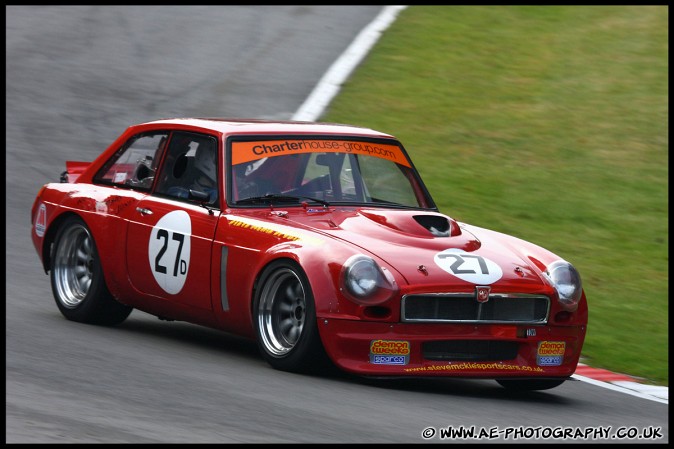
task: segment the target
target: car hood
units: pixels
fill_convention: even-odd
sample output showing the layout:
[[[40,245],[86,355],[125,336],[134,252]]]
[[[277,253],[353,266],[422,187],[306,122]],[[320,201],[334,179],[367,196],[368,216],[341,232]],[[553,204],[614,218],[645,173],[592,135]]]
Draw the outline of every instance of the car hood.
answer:
[[[473,289],[475,285],[498,286],[499,291],[538,292],[550,288],[530,256],[513,245],[517,240],[505,235],[460,223],[443,214],[430,211],[407,210],[351,209],[337,209],[328,211],[307,209],[304,213],[289,214],[285,217],[300,226],[309,228],[316,232],[348,242],[381,259],[401,274],[410,285],[436,286],[447,291],[463,291]]]

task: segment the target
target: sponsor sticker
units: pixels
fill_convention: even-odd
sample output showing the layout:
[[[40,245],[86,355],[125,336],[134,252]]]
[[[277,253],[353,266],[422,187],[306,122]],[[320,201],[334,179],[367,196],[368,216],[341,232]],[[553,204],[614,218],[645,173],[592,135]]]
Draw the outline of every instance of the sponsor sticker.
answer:
[[[97,213],[106,214],[108,213],[108,209],[107,204],[103,201],[96,201],[95,208],[95,209]]]
[[[561,341],[541,341],[538,346],[537,357],[537,365],[542,366],[559,366],[562,364],[565,351],[565,342]]]
[[[43,203],[39,206],[35,223],[35,232],[38,237],[43,237],[46,229],[46,205]]]
[[[310,153],[351,153],[377,157],[389,160],[405,166],[410,167],[410,163],[404,155],[399,146],[376,142],[367,142],[340,140],[295,139],[286,139],[282,140],[246,141],[232,142],[232,166],[265,158],[287,154]]]
[[[374,364],[397,365],[406,365],[409,363],[410,345],[408,341],[391,340],[373,340],[370,344],[370,362]]]
[[[376,355],[371,355],[370,359],[373,364],[399,365],[406,365],[408,362],[407,357],[403,356]]]
[[[438,365],[436,364],[418,367],[406,368],[403,370],[407,372],[434,371],[457,371],[472,370],[507,371],[530,372],[544,372],[543,368],[537,367],[505,364],[501,362],[491,362],[487,363],[479,362],[462,362],[454,363],[450,362],[445,365]]]

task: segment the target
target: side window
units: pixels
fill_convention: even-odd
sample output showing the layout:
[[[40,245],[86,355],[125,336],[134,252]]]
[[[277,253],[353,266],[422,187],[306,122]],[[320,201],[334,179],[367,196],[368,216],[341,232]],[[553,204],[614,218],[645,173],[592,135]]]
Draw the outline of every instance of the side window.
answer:
[[[93,180],[99,183],[131,187],[143,190],[149,190],[154,180],[156,170],[161,159],[167,138],[167,132],[160,133],[147,133],[134,136],[102,167]]]
[[[217,154],[217,141],[214,137],[202,134],[183,132],[174,132],[171,136],[168,146],[166,160],[161,171],[155,193],[174,198],[206,203],[213,205],[217,204],[218,199]]]

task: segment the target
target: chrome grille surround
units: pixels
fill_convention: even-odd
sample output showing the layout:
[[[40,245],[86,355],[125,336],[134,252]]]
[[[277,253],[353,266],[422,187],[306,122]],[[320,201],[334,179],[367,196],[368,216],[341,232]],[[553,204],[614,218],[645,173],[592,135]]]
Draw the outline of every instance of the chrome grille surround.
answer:
[[[471,323],[504,324],[547,324],[550,308],[550,298],[544,295],[513,293],[493,293],[489,295],[489,300],[483,303],[477,301],[475,292],[468,293],[440,293],[408,294],[403,296],[401,303],[401,321],[417,323]]]

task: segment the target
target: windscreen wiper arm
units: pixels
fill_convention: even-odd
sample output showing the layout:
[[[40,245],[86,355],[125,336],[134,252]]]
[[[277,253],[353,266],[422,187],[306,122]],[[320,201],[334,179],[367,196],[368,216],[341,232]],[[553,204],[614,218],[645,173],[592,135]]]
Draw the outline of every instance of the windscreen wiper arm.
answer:
[[[262,196],[249,197],[236,201],[236,205],[242,204],[246,204],[267,203],[272,204],[273,201],[286,202],[296,202],[301,203],[303,199],[304,199],[316,202],[322,205],[326,210],[329,206],[329,203],[327,201],[307,196],[298,196],[275,194],[267,194]]]

